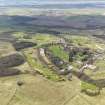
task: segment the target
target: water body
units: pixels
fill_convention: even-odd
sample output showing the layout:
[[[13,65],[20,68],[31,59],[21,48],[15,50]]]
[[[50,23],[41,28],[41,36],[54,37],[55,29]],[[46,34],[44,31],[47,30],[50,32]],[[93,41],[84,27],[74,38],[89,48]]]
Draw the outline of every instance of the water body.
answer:
[[[18,7],[22,7],[37,8],[47,8],[58,9],[62,9],[77,8],[105,8],[105,1],[103,0],[92,1],[74,0],[75,1],[71,0],[0,0],[0,7],[6,7],[10,6],[13,7],[11,6]]]

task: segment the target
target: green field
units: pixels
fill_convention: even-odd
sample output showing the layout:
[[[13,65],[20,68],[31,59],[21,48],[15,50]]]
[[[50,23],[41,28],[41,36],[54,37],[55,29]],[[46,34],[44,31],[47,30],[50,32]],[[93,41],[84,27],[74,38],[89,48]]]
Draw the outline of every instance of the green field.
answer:
[[[54,55],[55,56],[56,56],[64,60],[64,61],[68,61],[69,57],[68,53],[66,51],[65,52],[63,47],[59,45],[57,45],[53,46],[55,45],[51,46],[50,45],[49,49]]]

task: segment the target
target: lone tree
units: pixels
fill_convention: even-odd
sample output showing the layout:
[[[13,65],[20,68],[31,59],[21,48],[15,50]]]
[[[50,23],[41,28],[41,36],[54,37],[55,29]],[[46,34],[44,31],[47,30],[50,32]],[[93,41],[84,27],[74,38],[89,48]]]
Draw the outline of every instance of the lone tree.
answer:
[[[25,83],[22,81],[17,81],[17,85],[20,86],[21,86]]]

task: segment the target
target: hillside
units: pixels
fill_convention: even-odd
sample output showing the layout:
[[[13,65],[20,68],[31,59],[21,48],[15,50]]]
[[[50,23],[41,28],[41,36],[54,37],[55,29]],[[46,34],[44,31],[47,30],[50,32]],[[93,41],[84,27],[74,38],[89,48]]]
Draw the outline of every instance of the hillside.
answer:
[[[75,9],[74,11],[70,10],[62,10],[64,11],[56,10],[39,10],[24,8],[19,8],[15,7],[11,9],[10,7],[0,8],[2,10],[0,14],[0,105],[104,105],[105,101],[105,40],[104,42],[105,34],[105,21],[104,10],[100,9],[94,10],[90,10],[86,13],[86,9],[82,10]]]

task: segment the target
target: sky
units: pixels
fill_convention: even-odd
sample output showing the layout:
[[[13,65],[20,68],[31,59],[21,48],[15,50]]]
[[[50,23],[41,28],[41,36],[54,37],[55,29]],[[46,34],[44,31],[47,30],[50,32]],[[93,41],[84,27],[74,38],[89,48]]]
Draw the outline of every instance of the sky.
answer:
[[[103,2],[105,5],[105,0],[0,0],[0,6],[4,6],[13,5],[37,5],[50,4],[79,4],[92,3],[99,3],[100,4],[101,2],[101,6]]]

